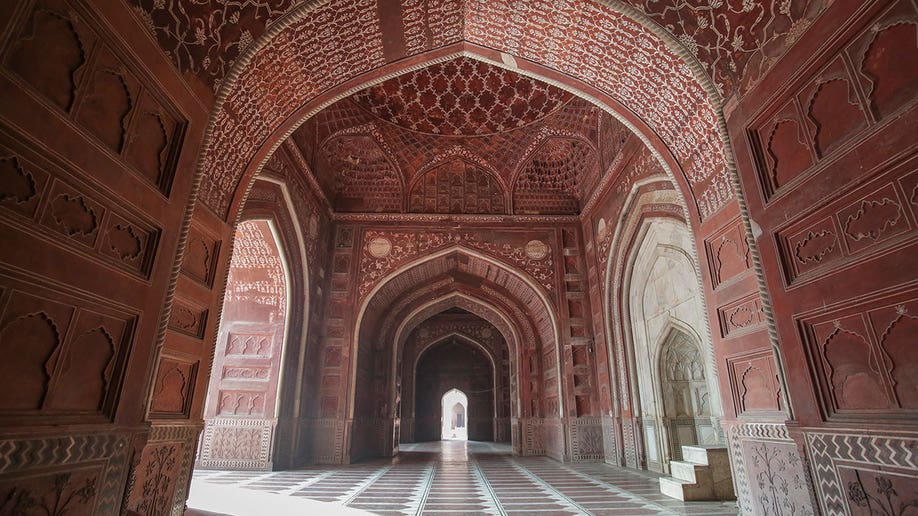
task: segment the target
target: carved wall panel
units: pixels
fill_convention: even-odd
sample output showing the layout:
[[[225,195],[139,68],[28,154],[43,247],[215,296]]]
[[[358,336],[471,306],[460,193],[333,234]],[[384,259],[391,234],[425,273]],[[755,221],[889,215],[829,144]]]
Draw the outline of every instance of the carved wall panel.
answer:
[[[764,413],[776,413],[782,410],[782,395],[778,379],[772,350],[767,349],[762,351],[731,356],[726,359],[731,385],[734,404],[738,416],[760,416]]]
[[[100,38],[98,29],[65,0],[43,0],[34,5],[15,30],[16,39],[3,57],[5,73],[55,107],[61,115],[68,117],[81,126],[103,146],[121,158],[126,167],[168,196],[170,190],[180,145],[186,123],[177,112],[139,71],[139,67],[116,52]],[[48,48],[55,49],[54,53],[47,53]]]
[[[744,504],[743,508],[752,514],[764,516],[778,516],[802,514],[814,514],[809,504],[808,482],[801,458],[794,442],[785,442],[750,440],[743,440],[741,446],[749,484],[751,507]]]
[[[577,417],[579,418],[569,418],[570,460],[574,462],[595,462],[605,460],[602,424],[601,418],[597,417]]]
[[[275,422],[271,420],[251,419],[219,419],[209,419],[203,434],[197,463],[199,467],[217,469],[264,470],[272,468],[270,455],[272,440],[275,430]]]
[[[196,306],[192,303],[184,301],[176,298],[173,302],[168,325],[169,329],[185,334],[198,339],[203,339],[209,311],[208,309]]]
[[[201,427],[170,425],[159,425],[153,427],[149,440],[140,453],[132,471],[129,483],[130,491],[124,505],[124,509],[148,516],[167,514],[181,514],[184,510],[184,501],[187,497],[187,490],[195,447],[194,444]]]
[[[79,467],[66,467],[40,473],[33,473],[0,480],[0,494],[3,498],[0,508],[4,513],[11,514],[88,514],[93,513],[97,505],[98,490],[96,486],[100,481],[104,467],[98,464]]]
[[[717,309],[721,335],[722,338],[735,337],[753,331],[764,329],[766,321],[760,297],[756,294],[739,300]]]
[[[747,271],[751,270],[752,263],[749,250],[745,236],[745,230],[739,222],[733,222],[704,240],[710,271],[710,275],[715,288]]]
[[[143,278],[148,277],[159,241],[160,230],[153,222],[112,199],[103,197],[89,189],[76,179],[76,172],[60,169],[23,147],[23,143],[4,131],[0,131],[0,169],[3,175],[0,181],[0,217],[7,216],[14,222],[26,225],[46,238],[84,253],[91,258],[120,268]]]
[[[212,286],[220,245],[219,240],[192,224],[189,232],[181,267],[181,271],[186,275],[207,286]]]
[[[8,358],[0,367],[0,418],[20,422],[47,418],[76,417],[105,420],[113,417],[123,374],[131,347],[136,316],[89,299],[82,299],[33,285],[26,285],[0,275],[4,288],[0,289],[0,306],[6,307],[0,313],[0,349]]]
[[[882,412],[893,417],[897,414],[904,416],[918,408],[918,382],[915,368],[918,363],[918,353],[906,343],[918,324],[918,304],[912,291],[887,298],[876,298],[847,306],[843,308],[806,317],[802,320],[804,341],[813,357],[816,377],[824,409],[830,415],[842,415],[868,417],[869,413]]]
[[[133,435],[124,433],[108,433],[104,435],[75,434],[63,437],[14,439],[1,441],[3,466],[0,470],[0,512],[8,514],[117,514],[121,509],[123,489],[127,480],[131,457]]]
[[[825,514],[875,515],[880,514],[907,514],[912,507],[918,505],[918,477],[915,473],[918,467],[914,452],[914,440],[892,434],[867,436],[848,431],[827,432],[817,430],[806,433],[806,448],[812,458],[816,496]]]
[[[198,363],[187,359],[162,356],[159,364],[155,382],[152,392],[150,406],[150,417],[167,418],[188,418],[192,399],[194,393]]]
[[[897,1],[871,27],[856,38],[847,49],[855,65],[856,75],[862,84],[871,107],[877,119],[887,119],[900,109],[914,102],[914,96],[910,94],[918,84],[918,77],[913,73],[901,73],[905,70],[915,70],[914,66],[918,61],[918,49],[914,43],[914,38],[918,29],[915,7],[907,2]],[[895,49],[895,53],[888,50]]]
[[[504,189],[495,176],[473,164],[461,159],[455,159],[431,169],[418,178],[412,187],[409,196],[409,211],[417,213],[463,213],[502,214],[507,213],[507,209]]]
[[[811,515],[816,514],[810,494],[810,484],[805,463],[795,443],[790,437],[785,425],[777,423],[753,423],[735,424],[726,429],[732,458],[733,474],[736,481],[736,493],[741,515],[772,516]]]
[[[869,185],[852,191],[840,191],[828,198],[831,202],[801,217],[798,222],[778,230],[778,237],[788,283],[793,286],[823,277],[870,258],[913,243],[918,234],[915,230],[918,211],[915,195],[915,186],[918,182],[918,162],[913,159],[886,171]]]
[[[834,159],[844,152],[844,142],[856,139],[877,124],[891,124],[896,114],[914,103],[915,98],[907,93],[918,85],[918,78],[907,72],[909,64],[918,62],[918,52],[913,37],[918,29],[918,12],[913,4],[901,0],[893,3],[872,22],[869,27],[851,38],[833,59],[813,73],[807,82],[794,91],[784,92],[784,103],[764,113],[751,124],[748,134],[756,153],[756,162],[767,201],[787,190],[783,188],[790,183],[796,183],[814,175],[827,173],[833,168],[815,166]],[[894,48],[898,65],[893,65],[889,50]],[[835,181],[847,181],[852,176],[849,172]]]
[[[814,150],[819,157],[827,156],[849,138],[865,128],[869,118],[857,95],[856,88],[849,80],[843,59],[838,58],[801,92],[797,99],[803,108]]]

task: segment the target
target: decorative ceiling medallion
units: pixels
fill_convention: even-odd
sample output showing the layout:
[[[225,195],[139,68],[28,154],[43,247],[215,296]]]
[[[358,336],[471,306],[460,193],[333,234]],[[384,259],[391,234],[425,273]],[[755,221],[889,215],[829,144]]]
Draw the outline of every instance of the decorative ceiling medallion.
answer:
[[[392,249],[392,244],[390,240],[384,237],[376,237],[367,243],[367,249],[370,255],[376,258],[383,258],[389,255]]]
[[[550,249],[548,245],[539,240],[530,240],[525,247],[525,253],[530,259],[537,260],[541,260],[548,256]]]

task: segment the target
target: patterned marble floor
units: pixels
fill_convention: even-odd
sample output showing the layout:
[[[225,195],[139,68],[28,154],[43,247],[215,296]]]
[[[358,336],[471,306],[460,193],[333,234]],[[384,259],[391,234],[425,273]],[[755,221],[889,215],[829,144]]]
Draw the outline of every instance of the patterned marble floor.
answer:
[[[191,487],[191,496],[210,487],[221,486],[254,491],[279,497],[299,497],[302,501],[327,502],[344,510],[355,510],[384,515],[458,514],[543,515],[585,514],[602,515],[737,515],[735,503],[705,502],[682,502],[660,495],[657,476],[602,464],[564,464],[545,457],[513,457],[507,445],[477,442],[442,441],[438,442],[402,445],[400,454],[395,459],[374,461],[336,468],[320,467],[278,472],[195,471]]]

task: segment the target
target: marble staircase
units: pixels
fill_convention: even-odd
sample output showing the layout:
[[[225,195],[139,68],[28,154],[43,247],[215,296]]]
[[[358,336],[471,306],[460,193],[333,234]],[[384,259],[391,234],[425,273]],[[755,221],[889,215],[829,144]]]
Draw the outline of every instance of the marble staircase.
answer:
[[[670,469],[671,477],[663,477],[659,479],[661,493],[674,498],[685,501],[697,501],[734,500],[735,496],[727,447],[719,446],[692,445],[682,447],[683,461],[670,461]]]

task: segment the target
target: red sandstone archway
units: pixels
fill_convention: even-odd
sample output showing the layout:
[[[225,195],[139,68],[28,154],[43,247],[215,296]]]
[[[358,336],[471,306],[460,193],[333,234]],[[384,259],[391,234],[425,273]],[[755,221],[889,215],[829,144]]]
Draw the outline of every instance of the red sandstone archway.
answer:
[[[322,94],[313,96],[302,77],[312,73],[289,63],[272,68],[283,73],[296,69],[297,81],[280,80],[282,91],[297,90],[292,95],[275,97],[270,125],[257,124],[255,139],[261,144],[241,143],[233,121],[249,118],[247,103],[238,104],[241,98],[251,99],[259,81],[256,62],[265,65],[280,55],[270,42],[276,39],[285,42],[288,57],[314,44],[284,35],[322,19],[321,9],[301,8],[272,29],[242,57],[235,73],[220,94],[221,109],[212,120],[220,126],[200,163],[216,174],[215,181],[205,181],[201,192],[203,201],[232,220],[234,208],[242,202],[248,179],[258,172],[265,157],[306,118],[340,97],[404,72],[462,55],[514,69],[572,91],[602,106],[639,135],[673,181],[682,197],[693,201],[683,205],[683,213],[694,230],[715,214],[745,209],[741,197],[736,205],[729,205],[732,195],[730,156],[714,91],[695,61],[669,34],[626,7],[627,16],[606,5],[589,5],[591,20],[584,20],[582,11],[574,16],[616,45],[625,44],[639,62],[652,54],[655,58],[652,74],[668,69],[670,75],[638,78],[631,76],[635,69],[626,70],[593,47],[570,46],[579,50],[559,61],[542,41],[526,41],[525,46],[505,46],[491,38],[512,28],[512,23],[482,31],[475,23],[467,24],[462,41],[403,60],[382,61],[367,67],[350,63],[347,74],[321,85]],[[626,29],[618,35],[636,30],[638,44],[630,46],[610,36],[608,30],[620,21]],[[667,92],[667,103],[651,102],[652,95],[644,87]],[[246,172],[229,176],[221,172],[227,162],[241,157],[231,169]],[[753,269],[760,275],[754,243],[750,242]],[[217,150],[226,135],[234,139],[234,147]],[[346,8],[338,12],[339,20],[345,23],[349,15]],[[489,49],[521,50],[518,56]],[[759,292],[764,308],[768,310],[767,293]],[[595,194],[587,203],[585,211],[599,201]],[[748,235],[748,220],[741,218],[742,230]],[[562,73],[540,63],[560,66]],[[476,12],[465,13],[479,23]],[[232,200],[220,190],[232,192]],[[594,25],[601,18],[604,27]],[[327,82],[333,73],[322,76]],[[603,73],[596,73],[598,65]]]
[[[403,356],[406,340],[411,333],[427,320],[436,315],[451,309],[459,308],[491,324],[501,335],[508,349],[509,356],[516,356],[520,348],[522,335],[534,335],[534,330],[522,321],[524,328],[519,328],[513,319],[513,315],[506,313],[495,305],[479,297],[473,292],[467,292],[461,285],[457,288],[447,292],[441,296],[421,304],[408,313],[399,324],[394,334],[393,362],[393,393],[395,389],[394,383],[397,373],[397,365]],[[518,384],[519,373],[517,361],[511,360],[509,365],[510,411],[510,417],[520,418],[520,396]],[[504,435],[505,431],[499,430],[498,435]],[[388,320],[384,327],[389,325]]]
[[[731,162],[716,93],[693,58],[670,35],[630,8],[588,4],[576,12],[556,13],[559,27],[574,19],[615,50],[614,57],[598,47],[567,41],[573,51],[560,58],[547,38],[532,39],[513,32],[514,20],[500,18],[512,12],[503,4],[487,5],[496,11],[485,16],[474,8],[466,10],[460,37],[435,50],[426,49],[409,59],[391,59],[395,54],[383,56],[371,48],[360,51],[346,45],[313,52],[321,44],[309,27],[312,23],[342,23],[350,29],[363,23],[349,18],[355,12],[343,2],[334,15],[313,6],[300,7],[268,31],[240,59],[218,97],[220,108],[211,120],[210,136],[200,164],[213,174],[202,184],[202,201],[230,220],[245,197],[245,185],[260,169],[263,162],[302,121],[339,98],[393,76],[463,55],[530,75],[572,91],[603,107],[635,132],[650,149],[689,204],[683,203],[683,213],[694,230],[715,214],[745,209],[741,198],[732,206]],[[255,99],[263,98],[259,84],[266,84],[259,76],[261,68],[273,70],[269,116],[254,118]],[[653,66],[625,68],[620,59],[628,54],[637,62],[653,62]],[[298,65],[300,56],[322,60],[323,64],[307,70]],[[332,71],[321,67],[330,60],[349,65]],[[754,243],[749,242],[754,270],[759,274]],[[557,38],[582,37],[583,32],[556,33]],[[583,209],[588,210],[599,201],[595,194]],[[659,91],[665,92],[667,102],[655,102]],[[767,293],[759,292],[764,308],[768,309]],[[748,220],[739,221],[748,235]],[[507,23],[492,24],[497,18]]]
[[[536,281],[525,273],[480,252],[466,248],[452,247],[431,254],[399,268],[381,280],[366,296],[360,308],[354,335],[358,351],[354,354],[350,412],[355,418],[350,458],[355,459],[370,455],[396,453],[398,436],[384,437],[398,430],[394,425],[397,386],[394,378],[403,335],[422,321],[452,305],[460,305],[464,299],[479,298],[470,305],[486,309],[503,324],[509,320],[512,331],[504,339],[513,343],[524,334],[525,356],[549,348],[548,363],[540,363],[537,371],[527,366],[520,374],[528,380],[517,379],[516,385],[528,385],[529,374],[539,379],[544,370],[560,372],[560,355],[553,350],[559,337],[554,305]],[[518,443],[517,436],[538,416],[556,420],[564,414],[565,397],[570,395],[556,372],[539,405],[523,407],[515,424],[522,428],[512,428],[513,442]],[[512,372],[521,371],[521,363],[530,363],[521,356],[518,348],[510,357]],[[372,400],[367,389],[384,394]],[[384,448],[367,447],[366,443],[381,443]],[[551,454],[563,456],[565,450],[552,450]],[[367,414],[372,414],[375,421],[363,421]],[[457,291],[473,293],[457,295]],[[516,399],[521,396],[516,392],[512,397]],[[381,428],[385,435],[376,434]]]

